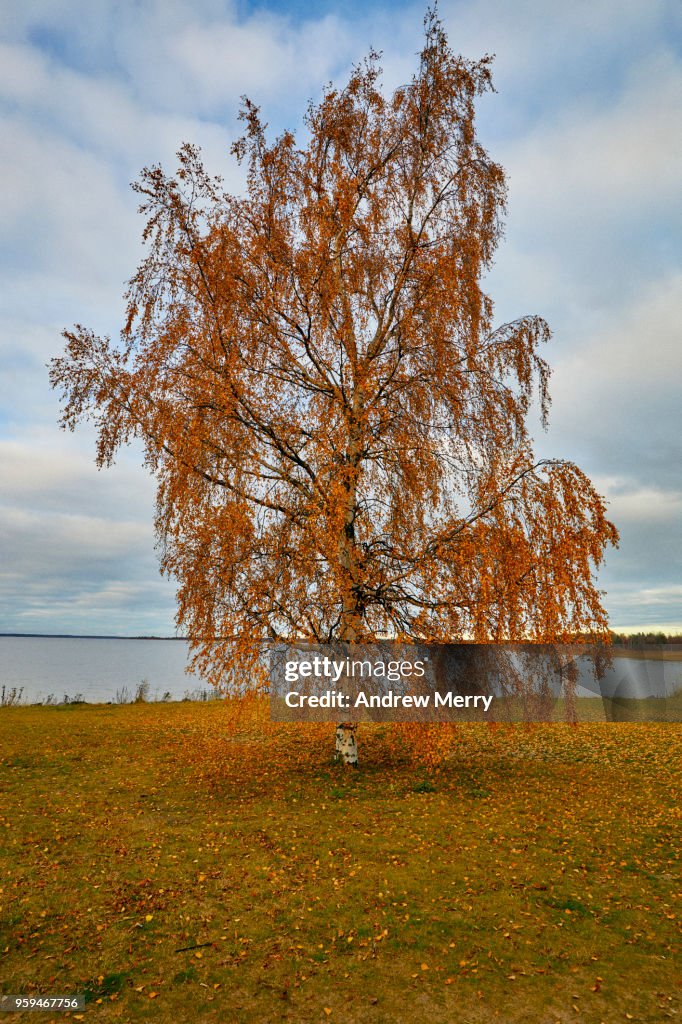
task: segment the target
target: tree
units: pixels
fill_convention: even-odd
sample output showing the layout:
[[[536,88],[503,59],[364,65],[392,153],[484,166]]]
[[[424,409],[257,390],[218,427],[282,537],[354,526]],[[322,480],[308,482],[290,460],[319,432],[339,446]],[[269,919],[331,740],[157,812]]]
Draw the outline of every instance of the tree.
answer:
[[[65,354],[51,363],[51,381],[64,394],[63,427],[92,418],[98,430],[97,464],[111,464],[118,448],[134,437],[143,441],[147,465],[158,481],[156,521],[162,569],[178,581],[178,621],[192,642],[196,667],[217,683],[226,663],[249,669],[263,640],[368,641],[380,635],[434,642],[457,639],[562,641],[582,632],[604,637],[608,623],[593,576],[607,545],[618,540],[602,499],[574,463],[535,459],[526,423],[536,387],[543,421],[547,419],[549,370],[538,349],[550,336],[545,320],[530,315],[494,328],[492,303],[480,285],[500,238],[506,193],[504,173],[476,140],[474,100],[491,87],[490,57],[472,63],[452,54],[438,16],[429,12],[417,71],[410,83],[383,97],[375,52],[354,69],[344,89],[328,87],[319,103],[308,105],[304,146],[288,131],[269,143],[258,109],[246,99],[241,114],[246,130],[232,151],[249,168],[245,195],[233,196],[204,171],[197,148],[183,145],[174,178],[153,165],[134,187],[142,197],[147,255],[129,284],[127,320],[118,346],[80,326],[65,332]],[[353,723],[343,723],[337,743],[353,742]]]

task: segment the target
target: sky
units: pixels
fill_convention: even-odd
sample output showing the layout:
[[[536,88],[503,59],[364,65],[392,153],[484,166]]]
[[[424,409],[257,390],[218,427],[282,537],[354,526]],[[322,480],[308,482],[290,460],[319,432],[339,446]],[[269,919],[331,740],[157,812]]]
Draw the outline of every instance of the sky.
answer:
[[[0,6],[0,275],[0,632],[174,634],[174,584],[159,575],[153,531],[154,483],[143,470],[139,448],[124,451],[113,469],[95,469],[93,431],[60,432],[58,399],[48,386],[46,362],[62,349],[61,330],[77,322],[115,337],[122,323],[123,291],[141,256],[141,221],[130,183],[151,162],[175,168],[174,154],[184,140],[201,145],[207,167],[236,192],[243,188],[243,175],[228,151],[240,131],[236,116],[243,93],[260,105],[272,131],[299,127],[306,104],[331,80],[343,84],[350,67],[372,48],[382,52],[386,90],[410,79],[420,46],[424,6],[407,3],[265,0],[255,3],[212,0],[26,0]],[[613,628],[682,631],[682,244],[682,7],[674,0],[459,0],[438,6],[453,49],[472,59],[493,52],[496,92],[479,101],[480,140],[507,171],[510,194],[505,235],[487,283],[500,322],[531,312],[547,317],[554,334],[545,356],[553,367],[550,428],[531,423],[539,455],[574,459],[608,499],[610,516],[622,533],[620,548],[610,552],[598,579]]]

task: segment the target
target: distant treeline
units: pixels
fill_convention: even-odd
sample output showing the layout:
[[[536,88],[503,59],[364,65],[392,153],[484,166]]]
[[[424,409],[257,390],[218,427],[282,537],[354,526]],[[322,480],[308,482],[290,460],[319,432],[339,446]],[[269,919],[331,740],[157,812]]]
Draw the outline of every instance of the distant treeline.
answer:
[[[637,647],[642,645],[669,644],[682,644],[682,634],[666,634],[662,632],[642,632],[631,634],[621,634],[611,631],[612,644],[628,647]]]

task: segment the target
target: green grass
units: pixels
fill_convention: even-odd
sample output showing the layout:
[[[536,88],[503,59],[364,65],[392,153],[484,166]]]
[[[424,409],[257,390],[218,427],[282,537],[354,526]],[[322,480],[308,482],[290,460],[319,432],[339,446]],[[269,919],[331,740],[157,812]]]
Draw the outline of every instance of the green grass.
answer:
[[[670,1020],[680,1010],[673,966],[678,934],[680,728],[671,724],[596,724],[459,729],[441,767],[428,771],[391,740],[391,729],[361,728],[362,768],[356,773],[330,764],[330,727],[270,726],[217,702],[70,708],[3,708],[0,712],[0,986],[5,993],[86,994],[85,1020],[187,1022],[339,1021],[378,1024],[587,1021]]]

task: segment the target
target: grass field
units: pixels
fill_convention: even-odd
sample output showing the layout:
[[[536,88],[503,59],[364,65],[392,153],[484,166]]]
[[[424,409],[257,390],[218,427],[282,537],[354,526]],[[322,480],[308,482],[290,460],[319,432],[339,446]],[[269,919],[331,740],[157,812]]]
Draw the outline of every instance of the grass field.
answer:
[[[674,962],[679,926],[679,773],[682,731],[674,724],[595,724],[491,728],[468,724],[452,735],[438,768],[422,768],[392,730],[369,725],[360,732],[362,767],[357,773],[331,765],[329,726],[271,726],[256,705],[238,717],[231,704],[122,705],[0,708],[1,986],[5,993],[85,993],[88,1003],[82,1014],[39,1014],[38,1020],[201,1022],[343,1021],[349,1024],[664,1021],[681,1012]]]

